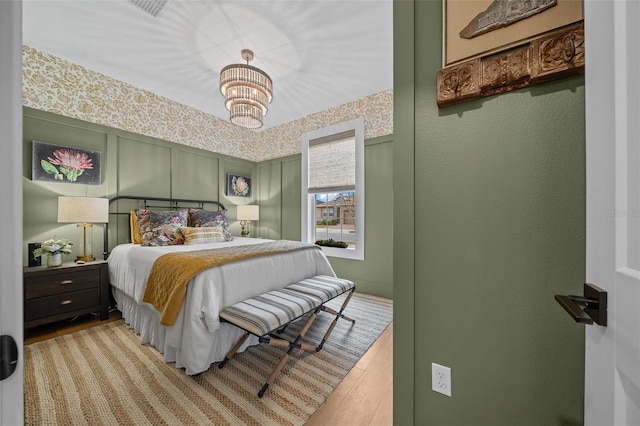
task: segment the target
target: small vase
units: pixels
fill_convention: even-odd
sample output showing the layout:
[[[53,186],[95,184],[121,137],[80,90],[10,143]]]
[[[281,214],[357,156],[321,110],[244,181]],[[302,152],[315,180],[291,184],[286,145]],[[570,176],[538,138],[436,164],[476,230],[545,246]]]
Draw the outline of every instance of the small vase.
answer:
[[[52,253],[54,254],[49,254],[47,257],[47,267],[57,267],[62,265],[62,253]]]

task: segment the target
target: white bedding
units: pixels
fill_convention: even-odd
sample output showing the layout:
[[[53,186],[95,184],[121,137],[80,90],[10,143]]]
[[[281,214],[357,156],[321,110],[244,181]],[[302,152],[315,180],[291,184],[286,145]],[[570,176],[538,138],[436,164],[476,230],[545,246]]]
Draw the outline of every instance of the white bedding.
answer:
[[[314,275],[324,274],[335,276],[333,269],[321,250],[301,250],[285,253],[258,257],[215,267],[202,272],[189,282],[183,306],[174,325],[167,327],[159,324],[160,313],[151,305],[142,301],[146,281],[155,259],[163,254],[178,251],[200,250],[233,245],[258,244],[272,240],[249,238],[237,238],[229,242],[161,247],[144,247],[132,244],[123,244],[115,247],[108,258],[110,280],[118,307],[122,311],[123,317],[141,337],[141,344],[149,343],[162,353],[166,362],[175,362],[177,368],[185,368],[187,374],[196,374],[206,370],[214,362],[220,361],[242,333],[239,329],[227,323],[220,323],[218,315],[221,309],[264,292],[284,287],[292,283]],[[257,343],[257,338],[252,337],[242,349],[249,345]]]

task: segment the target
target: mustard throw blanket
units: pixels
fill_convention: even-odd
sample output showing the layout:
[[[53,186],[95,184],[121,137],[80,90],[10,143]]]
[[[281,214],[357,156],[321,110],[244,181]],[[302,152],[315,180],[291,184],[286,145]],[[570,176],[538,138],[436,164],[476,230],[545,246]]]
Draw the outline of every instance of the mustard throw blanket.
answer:
[[[174,325],[185,296],[188,282],[203,270],[228,263],[266,255],[309,249],[321,249],[313,244],[284,240],[242,246],[238,246],[164,254],[155,260],[146,284],[143,301],[151,304],[161,312],[160,323],[166,326]]]

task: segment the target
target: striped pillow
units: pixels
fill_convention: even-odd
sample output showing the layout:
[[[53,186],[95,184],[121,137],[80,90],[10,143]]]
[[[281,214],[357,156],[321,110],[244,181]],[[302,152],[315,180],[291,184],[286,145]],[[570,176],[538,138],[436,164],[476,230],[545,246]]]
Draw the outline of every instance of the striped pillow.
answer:
[[[223,229],[219,227],[180,227],[180,230],[184,237],[185,242],[183,243],[186,245],[202,244],[206,243],[223,242],[225,241]]]
[[[225,240],[228,241],[234,240],[231,234],[228,222],[228,213],[226,209],[217,211],[211,211],[192,208],[188,210],[188,226],[193,227],[221,227],[223,231]]]

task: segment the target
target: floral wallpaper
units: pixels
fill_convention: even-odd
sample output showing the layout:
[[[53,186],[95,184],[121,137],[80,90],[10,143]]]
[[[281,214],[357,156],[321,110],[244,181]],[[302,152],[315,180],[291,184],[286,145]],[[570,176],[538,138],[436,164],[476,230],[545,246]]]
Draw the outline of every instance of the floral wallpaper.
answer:
[[[195,109],[69,62],[25,45],[23,49],[23,105],[29,107],[198,148],[222,154],[257,162],[300,153],[300,136],[306,132],[361,116],[365,116],[365,137],[369,138],[391,134],[393,130],[393,92],[388,90],[272,128],[257,132],[235,126],[230,123]]]

